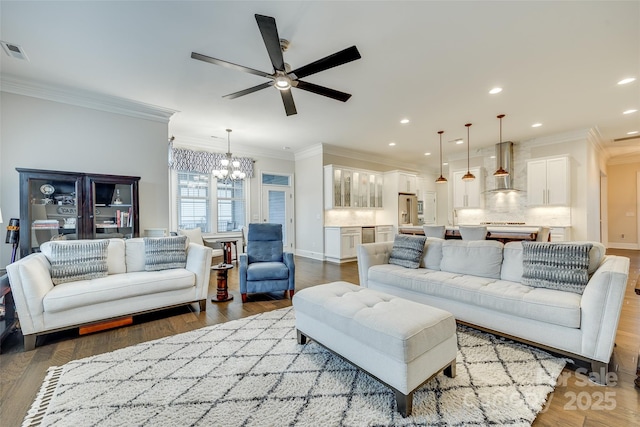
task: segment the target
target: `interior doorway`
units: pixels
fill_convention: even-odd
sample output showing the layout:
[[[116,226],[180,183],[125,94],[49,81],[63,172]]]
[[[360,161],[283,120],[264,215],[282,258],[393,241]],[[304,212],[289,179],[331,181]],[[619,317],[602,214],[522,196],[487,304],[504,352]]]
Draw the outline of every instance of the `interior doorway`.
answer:
[[[278,223],[282,225],[283,235],[283,249],[289,252],[293,252],[295,239],[294,235],[293,194],[292,176],[288,175],[268,173],[261,173],[261,197],[260,222]]]

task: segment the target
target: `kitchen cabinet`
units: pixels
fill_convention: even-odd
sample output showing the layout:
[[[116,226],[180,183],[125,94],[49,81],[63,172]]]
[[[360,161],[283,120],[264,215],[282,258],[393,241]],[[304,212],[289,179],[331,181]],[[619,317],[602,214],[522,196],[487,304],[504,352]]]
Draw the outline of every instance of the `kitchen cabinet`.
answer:
[[[531,206],[565,206],[569,204],[569,159],[566,157],[559,158],[539,159],[527,161],[527,192],[528,204]]]
[[[398,193],[407,193],[416,194],[417,190],[417,177],[416,175],[400,172],[398,174]]]
[[[395,236],[393,226],[389,225],[384,225],[382,226],[376,226],[376,231],[375,242],[386,242],[393,241]]]
[[[550,230],[550,241],[553,242],[560,242],[569,241],[570,239],[570,229],[567,227],[551,227]]]
[[[483,188],[482,184],[484,180],[482,174],[481,168],[477,167],[469,170],[476,178],[471,181],[463,181],[462,178],[467,172],[466,170],[453,172],[452,176],[453,198],[453,209],[468,208],[482,208],[483,204]]]
[[[95,174],[17,168],[19,175],[20,213],[20,253],[22,258],[39,250],[41,244],[52,239],[99,239],[117,237],[139,237],[139,212],[138,189],[139,177]]]
[[[357,256],[357,247],[361,242],[361,227],[325,227],[325,259],[330,262],[342,263],[355,260]]]
[[[348,168],[332,165],[326,165],[324,168],[324,187],[325,209],[348,208],[382,208],[382,200],[383,174],[369,171]]]

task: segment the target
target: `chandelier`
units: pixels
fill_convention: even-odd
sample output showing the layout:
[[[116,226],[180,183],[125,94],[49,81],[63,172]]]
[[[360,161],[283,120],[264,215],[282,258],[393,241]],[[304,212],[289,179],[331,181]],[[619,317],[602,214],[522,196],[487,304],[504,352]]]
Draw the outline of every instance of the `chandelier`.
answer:
[[[228,136],[228,147],[226,157],[220,161],[222,168],[219,170],[213,170],[212,173],[215,178],[226,183],[227,182],[243,180],[246,176],[246,173],[240,170],[240,162],[237,160],[232,160],[232,154],[230,150],[230,133],[233,131],[230,129],[226,129]]]

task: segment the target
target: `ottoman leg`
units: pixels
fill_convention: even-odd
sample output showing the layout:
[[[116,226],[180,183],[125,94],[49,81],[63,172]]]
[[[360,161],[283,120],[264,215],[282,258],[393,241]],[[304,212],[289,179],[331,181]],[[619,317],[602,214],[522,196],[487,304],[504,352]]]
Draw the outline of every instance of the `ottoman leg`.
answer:
[[[455,378],[456,374],[456,360],[454,359],[448,366],[444,368],[443,372],[446,376],[451,378]]]
[[[404,417],[411,415],[412,409],[413,391],[406,395],[401,392],[397,390],[394,390],[395,392],[397,407],[398,412]]]
[[[297,343],[302,345],[306,344],[307,340],[307,338],[300,330],[296,330],[297,334]]]

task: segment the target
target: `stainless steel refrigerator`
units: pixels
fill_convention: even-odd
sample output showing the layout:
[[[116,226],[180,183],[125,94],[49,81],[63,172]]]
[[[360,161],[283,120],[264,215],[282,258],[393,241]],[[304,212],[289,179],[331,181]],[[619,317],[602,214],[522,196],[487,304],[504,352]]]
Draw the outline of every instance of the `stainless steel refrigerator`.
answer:
[[[398,225],[418,225],[418,202],[417,195],[401,194],[399,195],[398,212]]]

